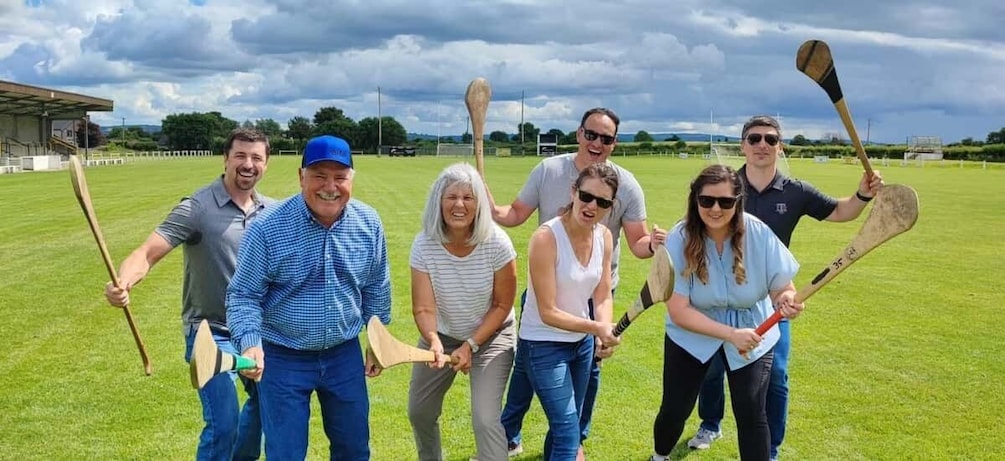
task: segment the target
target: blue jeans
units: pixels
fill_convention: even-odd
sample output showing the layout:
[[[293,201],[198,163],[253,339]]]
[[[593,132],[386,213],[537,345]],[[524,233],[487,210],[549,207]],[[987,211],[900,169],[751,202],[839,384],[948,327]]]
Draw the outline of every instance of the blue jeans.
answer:
[[[514,445],[522,443],[521,433],[523,420],[530,407],[534,394],[523,362],[517,353],[511,375],[501,419],[509,445]],[[589,377],[580,423],[580,436],[581,442],[587,439],[591,426],[592,418],[600,383],[600,365],[598,361],[593,361]],[[588,301],[590,317],[594,318],[592,299]],[[526,289],[521,295],[521,310],[526,300]]]
[[[547,418],[549,426],[544,445],[544,460],[549,461],[575,460],[580,443],[580,424],[587,384],[594,357],[594,341],[592,336],[587,335],[583,340],[571,343],[548,341],[532,341],[520,339],[517,348],[517,356],[523,356],[527,374],[534,392],[536,393]]]
[[[241,377],[236,372],[220,373],[208,381],[198,393],[202,407],[202,414],[205,424],[201,434],[196,456],[196,460],[232,461],[257,460],[261,454],[262,428],[257,387],[254,381]],[[228,334],[222,334],[213,330],[213,337],[219,349],[223,352],[237,354]],[[190,362],[197,326],[187,327],[185,361]],[[241,381],[248,395],[242,410],[239,405],[235,382],[238,378]]]
[[[787,370],[790,353],[790,321],[784,319],[778,323],[780,333],[780,339],[773,349],[774,355],[766,401],[766,412],[771,438],[771,457],[777,457],[778,449],[784,440],[787,418],[788,394],[788,377]],[[715,432],[719,432],[724,413],[724,400],[723,379],[725,368],[719,354],[715,354],[711,362],[700,392],[698,409],[702,428]]]
[[[355,338],[331,348],[320,351],[300,351],[262,342],[266,365],[259,386],[263,425],[266,439],[265,450],[268,461],[304,460],[307,455],[311,399],[313,392],[318,394],[324,430],[330,443],[330,459],[344,461],[365,461],[370,459],[368,413],[369,407],[360,342]]]

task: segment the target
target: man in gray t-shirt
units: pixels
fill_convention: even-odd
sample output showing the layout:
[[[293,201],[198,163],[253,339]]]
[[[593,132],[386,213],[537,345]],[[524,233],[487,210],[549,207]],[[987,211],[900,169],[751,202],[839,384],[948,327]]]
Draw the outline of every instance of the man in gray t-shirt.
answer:
[[[617,132],[620,120],[614,112],[605,108],[594,108],[585,112],[577,132],[578,151],[545,159],[534,168],[518,196],[510,205],[498,205],[492,199],[494,220],[502,226],[513,227],[522,225],[536,209],[541,224],[558,215],[563,207],[571,204],[573,184],[580,170],[593,163],[607,162],[617,143]],[[619,236],[623,230],[630,251],[638,258],[650,258],[654,253],[653,249],[662,245],[666,237],[666,231],[655,226],[652,233],[648,232],[644,194],[634,175],[622,167],[614,165],[619,175],[620,184],[616,194],[614,207],[604,220],[615,239],[612,260],[612,287],[616,287],[619,280],[618,272],[620,251]],[[523,417],[529,408],[533,393],[522,365],[518,360],[514,365],[502,418],[512,456],[522,451],[520,433]],[[599,362],[595,362],[591,375],[581,416],[581,440],[587,439],[600,378]],[[604,354],[598,341],[597,356]],[[614,321],[598,317],[597,321]]]
[[[129,291],[144,278],[153,266],[179,245],[184,244],[184,280],[182,296],[182,318],[186,341],[185,361],[189,361],[196,331],[202,319],[208,322],[218,347],[224,352],[237,353],[231,342],[226,320],[225,293],[235,269],[238,249],[248,223],[273,200],[258,194],[255,187],[267,169],[269,144],[266,136],[255,129],[235,129],[224,144],[224,174],[177,204],[166,218],[143,243],[124,260],[118,272],[120,278],[117,285],[109,283],[105,288],[105,294],[110,304],[121,307],[129,303]],[[209,381],[199,392],[206,424],[202,432],[196,456],[199,460],[237,460],[258,459],[261,451],[261,420],[255,383],[247,378],[241,378],[248,395],[244,408],[240,409],[235,384],[238,374],[231,372],[218,375]]]

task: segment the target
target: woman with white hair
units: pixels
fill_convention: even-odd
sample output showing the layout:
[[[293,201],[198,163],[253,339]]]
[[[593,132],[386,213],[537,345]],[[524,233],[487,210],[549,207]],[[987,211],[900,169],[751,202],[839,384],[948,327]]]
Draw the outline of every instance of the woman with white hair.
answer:
[[[417,347],[435,352],[436,361],[429,364],[414,364],[410,383],[408,413],[420,460],[441,460],[443,455],[438,421],[442,411],[443,399],[458,372],[470,374],[472,421],[479,461],[504,461],[508,457],[506,436],[500,421],[503,394],[514,358],[515,328],[512,307],[516,290],[516,253],[508,235],[492,221],[490,205],[482,179],[470,164],[459,163],[445,167],[431,188],[423,214],[422,229],[413,242],[410,257],[413,317],[421,336]]]

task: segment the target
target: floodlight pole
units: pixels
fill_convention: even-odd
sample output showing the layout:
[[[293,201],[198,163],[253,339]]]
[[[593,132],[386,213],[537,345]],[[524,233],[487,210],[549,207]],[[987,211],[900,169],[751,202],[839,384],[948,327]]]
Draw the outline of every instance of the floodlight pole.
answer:
[[[520,135],[521,154],[523,154],[524,136],[524,103],[525,91],[521,91],[521,120],[519,129]]]
[[[377,88],[378,115],[378,143],[377,156],[380,157],[382,144],[382,127],[381,104],[381,98],[380,85]]]
[[[89,116],[85,111],[85,115],[83,117],[84,123],[85,145],[85,160],[89,160]]]

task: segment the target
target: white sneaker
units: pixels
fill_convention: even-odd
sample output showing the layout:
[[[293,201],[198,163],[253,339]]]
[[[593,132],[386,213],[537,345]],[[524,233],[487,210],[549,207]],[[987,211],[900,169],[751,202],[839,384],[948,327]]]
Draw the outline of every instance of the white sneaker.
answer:
[[[692,449],[702,450],[710,448],[711,445],[714,441],[722,436],[721,431],[711,431],[704,428],[699,428],[699,429],[695,436],[688,441],[688,447]]]

